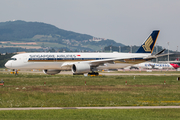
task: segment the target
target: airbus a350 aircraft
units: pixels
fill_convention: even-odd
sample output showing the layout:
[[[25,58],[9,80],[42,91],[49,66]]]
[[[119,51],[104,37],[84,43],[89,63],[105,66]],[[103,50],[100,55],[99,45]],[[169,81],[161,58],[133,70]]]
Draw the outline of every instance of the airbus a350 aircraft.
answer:
[[[147,39],[140,47],[136,53],[116,53],[118,52],[110,53],[27,53],[14,55],[11,59],[7,61],[8,62],[4,65],[8,68],[13,69],[43,69],[44,73],[52,75],[52,74],[56,74],[60,73],[61,70],[72,70],[73,74],[85,73],[98,74],[96,71],[100,69],[107,69],[122,68],[150,60],[154,58],[158,57],[159,53],[155,55],[152,56],[151,54],[154,48],[158,36],[160,31],[155,29]]]

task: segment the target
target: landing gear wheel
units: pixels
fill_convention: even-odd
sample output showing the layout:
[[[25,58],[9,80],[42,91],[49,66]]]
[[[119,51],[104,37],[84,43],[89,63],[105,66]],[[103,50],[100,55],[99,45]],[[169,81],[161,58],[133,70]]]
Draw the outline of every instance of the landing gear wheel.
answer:
[[[92,73],[88,73],[88,75],[93,75],[98,76],[100,74],[97,72],[90,72]]]

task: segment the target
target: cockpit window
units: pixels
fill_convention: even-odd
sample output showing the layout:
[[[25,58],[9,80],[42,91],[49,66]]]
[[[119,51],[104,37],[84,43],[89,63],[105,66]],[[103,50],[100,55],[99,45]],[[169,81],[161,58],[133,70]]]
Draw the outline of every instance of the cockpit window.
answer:
[[[12,58],[9,60],[18,60],[16,58]]]

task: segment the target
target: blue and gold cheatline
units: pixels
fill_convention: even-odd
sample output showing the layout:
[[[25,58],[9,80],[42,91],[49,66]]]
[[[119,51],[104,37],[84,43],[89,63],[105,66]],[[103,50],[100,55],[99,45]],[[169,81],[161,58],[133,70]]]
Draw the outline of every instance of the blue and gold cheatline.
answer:
[[[107,59],[111,59],[109,58],[30,58],[29,57],[28,62],[72,62],[87,61],[98,60]]]
[[[158,37],[160,31],[158,30],[153,31],[152,33],[148,38],[137,51],[136,53],[152,53],[156,42],[157,41],[157,37]]]

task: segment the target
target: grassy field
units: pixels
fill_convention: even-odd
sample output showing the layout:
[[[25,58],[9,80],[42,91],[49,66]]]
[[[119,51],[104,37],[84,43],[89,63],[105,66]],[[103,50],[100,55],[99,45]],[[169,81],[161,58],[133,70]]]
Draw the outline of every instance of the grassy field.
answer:
[[[137,109],[127,110],[120,110],[115,109],[105,110],[69,110],[66,109],[62,110],[37,110],[17,111],[0,111],[0,115],[1,117],[0,119],[24,119],[42,119],[42,120],[46,119],[50,120],[59,119],[67,120],[71,119],[82,120],[80,119],[87,120],[95,120],[99,119],[106,120],[133,120],[158,120],[179,120],[180,116],[179,111],[180,113],[180,109],[143,109],[135,110]]]
[[[134,76],[109,76],[89,77],[79,76],[63,75],[59,74],[54,76],[51,76],[43,74],[28,74],[30,73],[20,74],[17,76],[0,72],[0,79],[3,79],[5,83],[5,86],[0,86],[0,108],[11,107],[72,107],[95,106],[149,106],[160,105],[164,106],[169,105],[180,105],[180,86],[180,81],[176,81],[178,76],[173,75],[171,76],[136,76],[134,80]],[[127,85],[124,84],[127,80]]]

